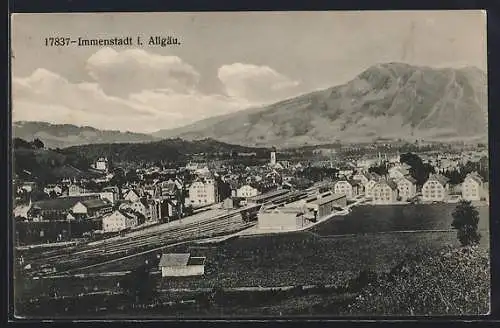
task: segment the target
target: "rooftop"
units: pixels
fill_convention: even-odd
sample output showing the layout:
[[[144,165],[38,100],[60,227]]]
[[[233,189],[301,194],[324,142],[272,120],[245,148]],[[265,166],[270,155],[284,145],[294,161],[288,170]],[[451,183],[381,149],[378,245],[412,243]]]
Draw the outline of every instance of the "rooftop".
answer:
[[[283,189],[281,190],[276,190],[263,194],[253,197],[250,199],[253,201],[263,200],[269,198],[280,196],[285,194],[289,192],[289,190],[285,190]]]
[[[344,194],[333,194],[328,196],[320,198],[313,202],[314,203],[320,205],[321,205],[340,199],[346,197],[346,195]]]
[[[160,267],[170,267],[187,266],[190,258],[190,253],[169,253],[165,254],[162,254],[159,264]]]
[[[63,197],[54,199],[39,201],[33,203],[33,208],[37,208],[43,210],[68,210],[73,207],[76,203],[92,200],[98,200],[96,199],[91,199],[97,196],[74,196],[70,197]]]
[[[101,199],[89,199],[91,200],[86,200],[81,202],[85,207],[93,209],[101,208],[103,207],[110,206],[111,204]]]

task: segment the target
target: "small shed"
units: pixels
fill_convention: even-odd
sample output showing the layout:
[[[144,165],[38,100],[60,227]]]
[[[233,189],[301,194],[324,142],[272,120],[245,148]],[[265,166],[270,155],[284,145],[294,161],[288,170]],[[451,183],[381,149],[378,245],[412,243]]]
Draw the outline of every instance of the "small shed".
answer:
[[[205,263],[206,259],[205,257],[193,257],[188,253],[168,253],[162,255],[160,259],[159,266],[163,277],[179,277],[196,276],[200,276],[204,274]]]

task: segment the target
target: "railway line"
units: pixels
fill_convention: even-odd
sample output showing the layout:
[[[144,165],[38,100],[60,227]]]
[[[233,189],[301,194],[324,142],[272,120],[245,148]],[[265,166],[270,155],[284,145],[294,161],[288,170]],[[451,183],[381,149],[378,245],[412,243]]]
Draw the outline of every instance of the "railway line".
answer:
[[[31,265],[31,274],[40,274],[47,270],[49,273],[58,272],[74,271],[82,268],[97,266],[118,260],[125,257],[146,253],[158,248],[162,248],[180,241],[194,240],[200,238],[205,238],[237,231],[250,226],[242,220],[241,211],[252,209],[254,206],[211,217],[205,218],[187,223],[169,226],[146,233],[102,242],[94,245],[84,244],[63,250],[43,252],[36,257],[27,257],[25,263]]]

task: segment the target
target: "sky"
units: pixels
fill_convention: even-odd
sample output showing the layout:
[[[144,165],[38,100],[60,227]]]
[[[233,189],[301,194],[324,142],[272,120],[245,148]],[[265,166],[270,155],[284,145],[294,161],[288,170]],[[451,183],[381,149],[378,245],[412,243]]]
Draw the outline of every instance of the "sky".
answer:
[[[14,14],[11,21],[12,73],[12,121],[41,121],[91,126],[101,129],[149,133],[162,129],[176,128],[206,118],[264,105],[313,91],[345,83],[372,65],[389,62],[399,62],[440,68],[474,66],[486,70],[486,14],[482,11],[423,11],[335,12],[324,12],[143,13]],[[45,37],[94,38],[131,37],[134,42],[133,46],[53,47],[45,46]],[[161,47],[145,42],[151,37],[177,37],[179,45]],[[137,45],[138,35],[144,44]]]

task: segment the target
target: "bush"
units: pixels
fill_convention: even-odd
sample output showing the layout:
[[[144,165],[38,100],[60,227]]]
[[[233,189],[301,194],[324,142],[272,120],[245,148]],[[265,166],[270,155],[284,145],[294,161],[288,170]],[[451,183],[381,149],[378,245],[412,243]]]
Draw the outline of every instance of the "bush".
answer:
[[[470,201],[462,200],[457,206],[452,214],[453,218],[452,227],[457,230],[457,237],[462,245],[462,246],[473,245],[478,244],[481,238],[479,231],[478,233],[479,214],[476,208],[472,205]]]

